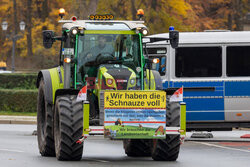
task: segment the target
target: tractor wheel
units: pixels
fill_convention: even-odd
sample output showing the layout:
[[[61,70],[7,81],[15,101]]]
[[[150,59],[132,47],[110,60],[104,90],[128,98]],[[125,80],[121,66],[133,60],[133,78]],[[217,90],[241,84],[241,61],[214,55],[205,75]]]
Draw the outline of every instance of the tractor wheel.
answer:
[[[57,97],[55,109],[54,120],[54,132],[55,144],[56,156],[58,160],[62,160],[63,161],[68,160],[72,161],[77,161],[81,160],[83,151],[83,144],[84,143],[80,144],[75,143],[82,137],[83,127],[83,103],[81,102],[76,102],[76,96],[60,96],[62,97]]]
[[[123,145],[125,152],[128,155],[126,156],[137,157],[142,157],[151,156],[151,148],[152,140],[140,139],[127,139],[123,140]]]
[[[152,158],[155,160],[160,161],[176,161],[177,157],[178,158],[180,146],[180,135],[178,134],[167,134],[166,137],[166,139],[159,139],[153,140]],[[180,104],[178,103],[171,103],[167,102],[167,108],[166,123],[166,127],[178,127],[180,124]]]
[[[45,90],[44,86],[44,82],[43,78],[40,82],[38,91],[37,108],[37,137],[38,141],[39,151],[42,156],[55,156],[54,138],[53,135],[53,116],[52,105],[45,101]]]

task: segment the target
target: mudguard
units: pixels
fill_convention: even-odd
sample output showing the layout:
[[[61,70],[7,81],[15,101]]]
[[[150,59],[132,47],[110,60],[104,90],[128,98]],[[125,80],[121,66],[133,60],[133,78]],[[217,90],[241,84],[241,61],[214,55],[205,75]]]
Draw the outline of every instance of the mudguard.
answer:
[[[50,104],[54,104],[55,102],[55,95],[57,90],[59,89],[63,89],[64,73],[63,67],[58,67],[54,68],[46,70],[41,70],[38,74],[37,81],[36,85],[38,89],[39,85],[39,84],[42,78],[44,80],[45,88],[45,100]]]

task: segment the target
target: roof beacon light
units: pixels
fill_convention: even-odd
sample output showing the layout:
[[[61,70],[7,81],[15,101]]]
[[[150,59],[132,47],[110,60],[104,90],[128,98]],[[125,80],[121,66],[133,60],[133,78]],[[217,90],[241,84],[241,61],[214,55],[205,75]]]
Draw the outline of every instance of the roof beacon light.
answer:
[[[60,8],[59,11],[59,15],[61,18],[62,20],[63,18],[63,17],[65,14],[65,9],[64,8]]]
[[[76,21],[77,19],[77,17],[76,16],[72,16],[71,19],[72,21]]]
[[[172,26],[170,26],[169,29],[169,31],[174,31],[174,27]]]
[[[142,19],[142,18],[144,15],[144,10],[142,9],[138,9],[137,12],[137,16],[138,16],[141,21]]]

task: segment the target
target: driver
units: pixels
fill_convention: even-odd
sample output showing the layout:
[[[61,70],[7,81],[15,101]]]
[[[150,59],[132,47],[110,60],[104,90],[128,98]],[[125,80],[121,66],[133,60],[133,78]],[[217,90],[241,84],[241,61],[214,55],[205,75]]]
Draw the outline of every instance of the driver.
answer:
[[[95,61],[98,56],[98,55],[102,55],[104,59],[105,57],[106,56],[113,55],[114,49],[110,44],[107,44],[107,38],[105,36],[101,35],[99,36],[98,37],[98,44],[90,49],[86,56],[85,56],[83,61],[83,65],[88,63],[89,62]],[[96,77],[97,73],[97,67],[94,65],[88,67],[87,71],[84,72],[84,74],[87,73],[89,77]]]
[[[114,48],[110,45],[106,43],[107,41],[106,37],[102,35],[98,36],[98,43],[95,47],[91,48],[89,52],[86,57],[87,61],[94,61],[97,57],[98,55],[103,54],[105,57],[105,54],[113,54],[114,50]]]

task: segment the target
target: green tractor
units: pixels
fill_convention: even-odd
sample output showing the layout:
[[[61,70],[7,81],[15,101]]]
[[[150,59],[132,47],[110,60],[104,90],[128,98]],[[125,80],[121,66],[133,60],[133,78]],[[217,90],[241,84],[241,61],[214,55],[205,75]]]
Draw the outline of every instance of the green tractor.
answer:
[[[110,137],[124,140],[123,141],[125,152],[128,156],[151,156],[155,160],[160,160],[175,161],[179,153],[181,135],[185,135],[185,106],[181,111],[179,102],[169,102],[169,96],[173,91],[162,90],[162,82],[158,71],[149,70],[153,62],[147,57],[146,42],[166,40],[175,48],[178,44],[178,31],[171,31],[171,39],[157,39],[145,38],[143,43],[143,38],[148,32],[147,26],[143,25],[143,21],[125,21],[109,20],[114,16],[110,15],[91,15],[89,20],[77,20],[75,16],[70,20],[59,20],[62,25],[62,36],[55,36],[53,31],[47,30],[43,31],[43,42],[45,48],[51,48],[53,43],[57,40],[61,41],[60,60],[60,65],[56,68],[41,70],[38,75],[37,82],[38,92],[37,115],[37,127],[39,151],[42,156],[56,156],[58,160],[81,160],[83,152],[84,139],[89,135],[100,134],[104,134]],[[135,111],[143,115],[144,110],[143,105],[147,105],[145,101],[155,98],[154,97],[162,98],[164,111],[163,120],[164,126],[158,126],[158,129],[153,129],[147,128],[146,131],[151,130],[154,135],[143,137],[137,135],[130,137],[124,133],[117,136],[118,129],[123,132],[128,125],[135,120],[137,120],[138,128],[143,129],[145,121],[138,121],[138,119],[132,119],[135,115],[126,115],[131,118],[127,121],[120,120],[125,114],[116,116],[114,114],[121,112],[130,112]],[[114,94],[118,92],[122,94],[130,100],[123,100],[115,101],[120,98]],[[86,96],[79,100],[79,94],[83,87],[88,90],[82,93]],[[107,121],[112,115],[106,116],[112,112],[115,119],[118,121]],[[165,93],[163,98],[154,93],[161,92]],[[129,105],[129,107],[122,109],[118,109],[120,105]],[[112,123],[116,129],[108,128]],[[144,115],[147,119],[152,117],[152,115]],[[127,108],[133,108],[137,109],[127,111]],[[141,101],[135,102],[139,96]],[[163,138],[157,138],[162,133]],[[155,110],[147,110],[151,113]],[[169,134],[165,131],[169,128]],[[148,96],[144,93],[148,92]],[[96,129],[93,127],[100,127]]]

